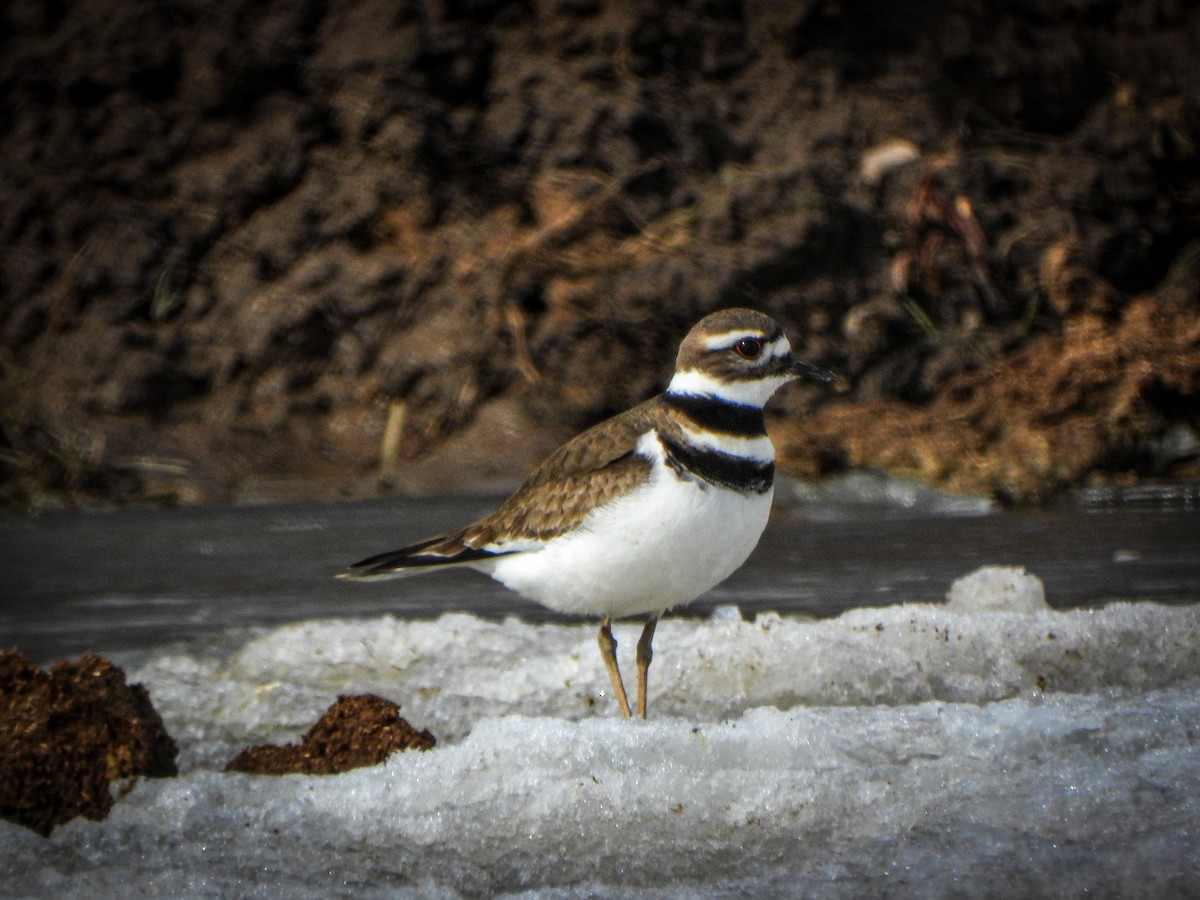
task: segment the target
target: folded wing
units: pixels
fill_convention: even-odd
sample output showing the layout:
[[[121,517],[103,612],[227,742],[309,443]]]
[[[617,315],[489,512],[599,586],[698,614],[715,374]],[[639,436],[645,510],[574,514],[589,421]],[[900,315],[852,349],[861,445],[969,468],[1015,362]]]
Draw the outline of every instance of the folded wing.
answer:
[[[650,405],[656,401],[649,401],[578,435],[549,456],[508,500],[492,514],[460,530],[428,538],[409,546],[370,557],[352,565],[337,577],[356,580],[394,578],[445,567],[476,563],[499,556],[539,550],[547,541],[579,526],[591,510],[619,497],[646,480],[651,472],[651,461],[635,452],[638,437],[652,426]]]

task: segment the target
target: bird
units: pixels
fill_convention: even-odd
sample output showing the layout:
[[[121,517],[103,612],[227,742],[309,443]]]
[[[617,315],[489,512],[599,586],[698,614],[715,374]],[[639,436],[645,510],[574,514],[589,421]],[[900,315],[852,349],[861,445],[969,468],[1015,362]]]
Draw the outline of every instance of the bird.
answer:
[[[728,308],[709,313],[690,329],[679,346],[673,377],[663,392],[578,434],[549,455],[508,499],[493,512],[464,527],[361,560],[337,576],[354,581],[388,579],[455,567],[479,570],[523,596],[561,613],[600,617],[599,648],[622,717],[633,715],[619,670],[611,625],[614,619],[646,617],[636,651],[638,717],[647,718],[648,674],[656,625],[664,611],[688,603],[723,581],[743,564],[765,530],[773,497],[775,453],[765,428],[763,407],[778,388],[798,377],[829,385],[839,378],[827,369],[796,358],[782,328],[766,314],[747,308]]]

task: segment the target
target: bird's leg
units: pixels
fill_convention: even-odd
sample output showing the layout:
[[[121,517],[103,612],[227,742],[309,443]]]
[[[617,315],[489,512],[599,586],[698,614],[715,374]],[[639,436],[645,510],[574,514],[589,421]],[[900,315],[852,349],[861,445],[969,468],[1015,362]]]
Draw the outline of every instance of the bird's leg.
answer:
[[[648,670],[653,657],[651,645],[658,620],[658,616],[650,616],[647,620],[637,645],[636,659],[638,680],[637,687],[637,713],[643,719],[647,718],[647,686]]]
[[[616,699],[623,717],[628,718],[632,715],[617,663],[616,652],[617,643],[612,635],[610,618],[605,617],[602,621],[598,637],[600,652],[611,679]]]

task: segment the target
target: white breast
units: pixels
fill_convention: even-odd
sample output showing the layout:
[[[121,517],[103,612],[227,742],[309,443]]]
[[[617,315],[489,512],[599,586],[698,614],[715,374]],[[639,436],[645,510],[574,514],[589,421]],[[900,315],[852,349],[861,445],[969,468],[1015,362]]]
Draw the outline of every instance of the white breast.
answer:
[[[512,590],[561,612],[622,617],[659,612],[694,599],[725,579],[743,563],[756,545],[767,522],[773,493],[743,494],[692,479],[682,480],[663,464],[662,447],[652,433],[641,440],[638,451],[654,458],[653,474],[645,485],[593,512],[576,531],[548,542],[542,550],[503,556],[476,565]]]

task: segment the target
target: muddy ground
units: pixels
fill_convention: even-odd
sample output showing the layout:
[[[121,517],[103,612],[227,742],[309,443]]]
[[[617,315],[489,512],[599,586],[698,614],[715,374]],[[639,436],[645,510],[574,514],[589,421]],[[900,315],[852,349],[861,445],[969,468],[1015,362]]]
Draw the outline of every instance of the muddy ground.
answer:
[[[482,487],[515,480],[567,434],[651,394],[668,379],[678,338],[706,310],[751,304],[779,318],[802,355],[844,374],[844,392],[797,386],[780,393],[771,423],[785,470],[804,476],[864,464],[915,474],[945,486],[1033,502],[1089,481],[1199,476],[1200,418],[1200,6],[1194,0],[975,2],[487,2],[98,2],[66,5],[12,0],[0,15],[0,241],[0,491],[7,506],[122,500],[219,501],[249,497]]]

